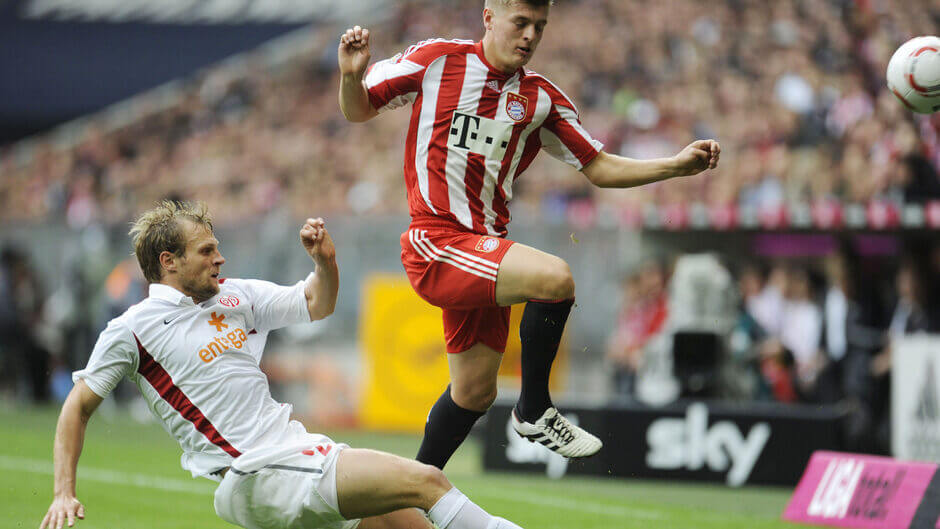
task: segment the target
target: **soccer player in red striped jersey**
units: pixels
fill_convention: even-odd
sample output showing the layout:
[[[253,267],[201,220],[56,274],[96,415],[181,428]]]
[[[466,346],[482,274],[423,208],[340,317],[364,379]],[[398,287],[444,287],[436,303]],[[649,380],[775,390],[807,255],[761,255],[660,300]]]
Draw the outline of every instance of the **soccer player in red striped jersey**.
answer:
[[[442,309],[451,383],[431,409],[417,460],[442,467],[496,397],[498,367],[506,344],[510,305],[526,302],[520,332],[522,343],[522,388],[511,418],[515,431],[567,457],[593,456],[603,445],[597,437],[570,423],[554,406],[547,390],[550,371],[576,291],[569,267],[562,259],[506,238],[513,184],[542,150],[580,170],[595,186],[617,188],[630,187],[695,174],[716,166],[721,148],[714,140],[697,140],[669,159],[635,160],[611,154],[581,126],[576,107],[563,91],[545,77],[524,68],[536,50],[548,22],[551,0],[485,0],[483,15],[485,33],[481,41],[433,39],[418,43],[399,54],[370,66],[370,31],[357,26],[342,34],[338,50],[341,79],[338,101],[347,120],[361,122],[410,103],[413,110],[405,147],[404,174],[412,223],[401,239],[403,265],[418,295]]]

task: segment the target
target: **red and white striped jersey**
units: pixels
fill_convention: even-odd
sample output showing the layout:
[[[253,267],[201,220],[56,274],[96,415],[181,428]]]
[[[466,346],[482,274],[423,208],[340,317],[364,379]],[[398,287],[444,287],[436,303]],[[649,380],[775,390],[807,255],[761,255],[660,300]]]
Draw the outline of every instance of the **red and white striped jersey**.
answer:
[[[481,42],[436,39],[418,43],[400,54],[372,65],[364,80],[372,106],[382,112],[411,103],[413,108],[405,149],[404,171],[411,217],[435,216],[453,219],[475,233],[505,237],[510,216],[507,205],[512,197],[512,185],[542,149],[579,170],[599,153],[603,146],[586,132],[580,123],[576,107],[562,91],[543,76],[523,69],[508,75],[489,65],[485,59]]]
[[[85,369],[73,373],[73,380],[83,379],[92,391],[103,398],[126,376],[135,382],[154,415],[183,448],[181,464],[194,475],[219,480],[214,473],[247,450],[280,442],[291,434],[290,418],[291,406],[276,402],[271,396],[267,378],[258,366],[269,331],[289,324],[310,321],[302,281],[288,288],[264,281],[230,279],[223,282],[217,295],[201,304],[194,304],[191,298],[165,284],[151,284],[148,297],[111,321],[100,335]]]

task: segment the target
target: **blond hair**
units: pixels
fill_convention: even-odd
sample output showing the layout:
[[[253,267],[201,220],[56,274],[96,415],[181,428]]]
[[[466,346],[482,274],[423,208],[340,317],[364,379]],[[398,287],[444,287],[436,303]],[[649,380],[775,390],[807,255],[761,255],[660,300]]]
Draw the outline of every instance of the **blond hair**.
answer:
[[[536,7],[551,6],[554,4],[554,0],[485,0],[485,8],[492,9],[497,7],[504,8],[516,4],[525,4]]]
[[[202,202],[193,203],[163,200],[154,207],[140,215],[133,223],[129,233],[132,239],[135,254],[141,269],[148,282],[155,283],[161,280],[162,267],[160,261],[160,256],[163,251],[168,251],[179,257],[185,253],[186,241],[184,228],[179,221],[184,219],[203,226],[212,232],[212,221],[206,204]]]

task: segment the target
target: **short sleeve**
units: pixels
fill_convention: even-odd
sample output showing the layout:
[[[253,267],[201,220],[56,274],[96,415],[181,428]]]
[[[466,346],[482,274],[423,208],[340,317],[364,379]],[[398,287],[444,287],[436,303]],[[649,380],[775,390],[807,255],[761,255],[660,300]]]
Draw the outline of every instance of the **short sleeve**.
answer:
[[[259,332],[265,332],[297,323],[311,322],[304,290],[304,279],[291,286],[283,286],[267,281],[251,279],[228,279],[231,285],[243,291],[251,305],[255,329]]]
[[[132,374],[136,369],[139,358],[135,339],[132,332],[123,324],[113,319],[99,336],[85,369],[74,372],[72,376],[73,383],[82,379],[94,393],[100,397],[105,398],[125,376]]]
[[[541,129],[539,138],[543,149],[554,157],[580,170],[597,156],[603,148],[603,144],[591,136],[584,128],[580,121],[576,107],[562,91],[552,84],[547,83],[543,86],[551,100],[551,107],[548,115]]]
[[[394,57],[372,64],[364,80],[370,101],[373,107],[380,112],[396,109],[414,101],[420,89],[422,80],[425,70],[425,66],[404,58],[401,53]]]

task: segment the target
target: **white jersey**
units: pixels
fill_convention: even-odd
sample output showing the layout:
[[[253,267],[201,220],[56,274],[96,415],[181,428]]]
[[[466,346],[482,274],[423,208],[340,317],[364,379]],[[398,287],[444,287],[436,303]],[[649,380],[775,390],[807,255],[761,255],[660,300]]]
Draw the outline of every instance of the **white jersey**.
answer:
[[[278,442],[290,434],[288,427],[292,406],[275,401],[271,396],[267,379],[259,366],[268,331],[291,324],[310,321],[302,281],[289,287],[258,280],[220,279],[220,293],[197,306],[190,297],[167,285],[151,283],[148,297],[111,321],[99,337],[86,368],[73,374],[73,380],[83,379],[94,393],[104,399],[124,376],[134,381],[154,414],[183,449],[181,464],[194,475],[218,480],[216,473],[245,451]]]

